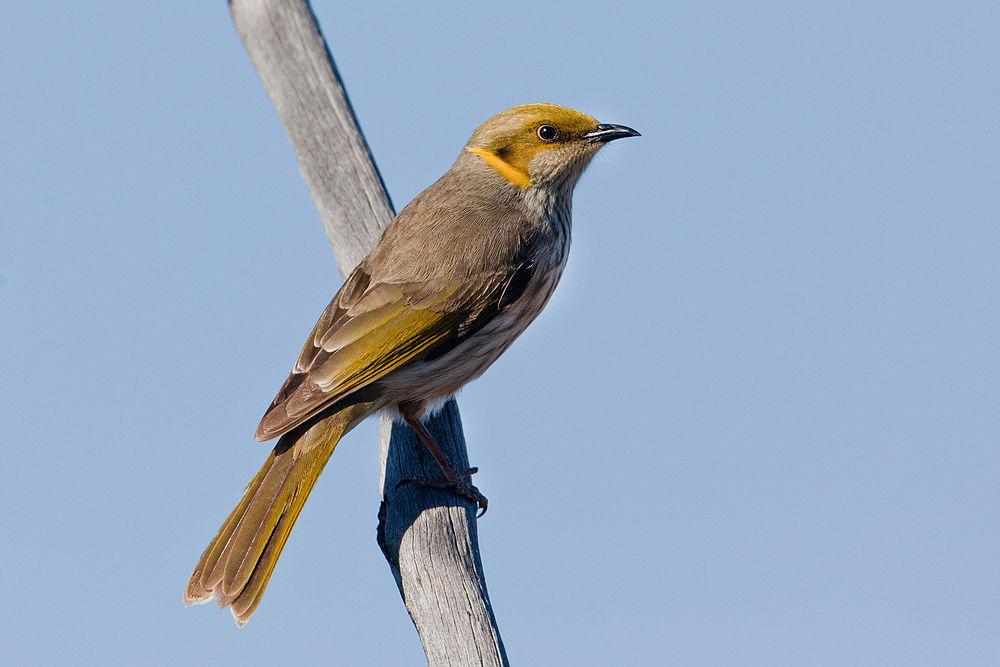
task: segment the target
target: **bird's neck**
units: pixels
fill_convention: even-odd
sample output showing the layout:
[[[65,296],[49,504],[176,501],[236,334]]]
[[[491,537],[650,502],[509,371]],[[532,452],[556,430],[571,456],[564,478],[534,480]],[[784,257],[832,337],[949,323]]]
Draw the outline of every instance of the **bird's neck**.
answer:
[[[523,200],[527,215],[532,219],[548,234],[552,234],[549,246],[553,252],[552,261],[557,264],[562,264],[567,256],[571,239],[572,185],[568,187],[553,188],[549,187],[533,187],[523,190]]]

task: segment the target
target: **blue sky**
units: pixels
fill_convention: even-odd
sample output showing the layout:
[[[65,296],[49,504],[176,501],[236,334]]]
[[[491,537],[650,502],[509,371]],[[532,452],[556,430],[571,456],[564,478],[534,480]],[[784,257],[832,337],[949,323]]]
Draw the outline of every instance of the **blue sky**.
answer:
[[[478,484],[492,502],[479,531],[490,592],[514,664],[996,664],[1000,659],[1000,483],[1000,262],[1000,79],[1000,9],[995,2],[842,3],[766,2],[435,4],[381,8],[316,1],[316,8],[392,196],[400,206],[440,175],[481,120],[511,104],[553,100],[641,130],[644,137],[611,145],[580,183],[574,204],[574,245],[563,283],[545,313],[486,376],[465,390],[460,401]],[[181,590],[199,554],[267,452],[251,433],[340,279],[286,137],[232,27],[224,3],[14,3],[1,24],[0,195],[0,403],[5,424],[0,662],[125,664],[421,664],[421,649],[375,542],[378,466],[376,424],[360,426],[338,449],[297,525],[260,611],[242,632],[218,609],[182,607]]]

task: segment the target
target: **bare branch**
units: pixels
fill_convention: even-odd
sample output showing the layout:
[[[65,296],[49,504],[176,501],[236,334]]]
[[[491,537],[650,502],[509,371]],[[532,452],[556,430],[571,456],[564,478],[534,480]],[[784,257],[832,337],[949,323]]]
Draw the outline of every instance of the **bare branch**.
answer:
[[[233,19],[244,44],[289,133],[302,171],[319,212],[342,274],[349,272],[366,254],[393,217],[392,206],[312,10],[305,0],[230,0]],[[408,426],[382,421],[382,501],[379,513],[378,542],[386,557],[431,665],[507,665],[506,656],[488,597],[479,551],[473,504],[444,492],[398,484],[401,480],[440,474]],[[438,442],[460,469],[469,465],[457,403],[450,401],[429,425]]]

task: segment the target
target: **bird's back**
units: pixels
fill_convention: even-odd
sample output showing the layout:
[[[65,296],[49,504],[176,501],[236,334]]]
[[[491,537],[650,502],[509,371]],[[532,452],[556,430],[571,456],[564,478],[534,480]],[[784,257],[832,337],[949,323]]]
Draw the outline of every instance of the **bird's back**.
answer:
[[[443,283],[494,272],[506,272],[545,253],[546,245],[557,241],[543,211],[526,205],[523,194],[509,184],[499,183],[472,155],[463,155],[449,171],[415,198],[397,217],[363,263],[372,273],[373,282],[426,283],[429,290]]]

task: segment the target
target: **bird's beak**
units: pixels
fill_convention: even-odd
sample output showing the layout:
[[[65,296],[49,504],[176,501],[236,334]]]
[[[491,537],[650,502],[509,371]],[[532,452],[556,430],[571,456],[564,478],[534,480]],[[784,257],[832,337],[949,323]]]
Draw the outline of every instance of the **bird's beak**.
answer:
[[[639,132],[627,126],[615,124],[607,124],[601,123],[594,130],[583,135],[583,138],[590,142],[605,143],[621,138],[641,136]]]

